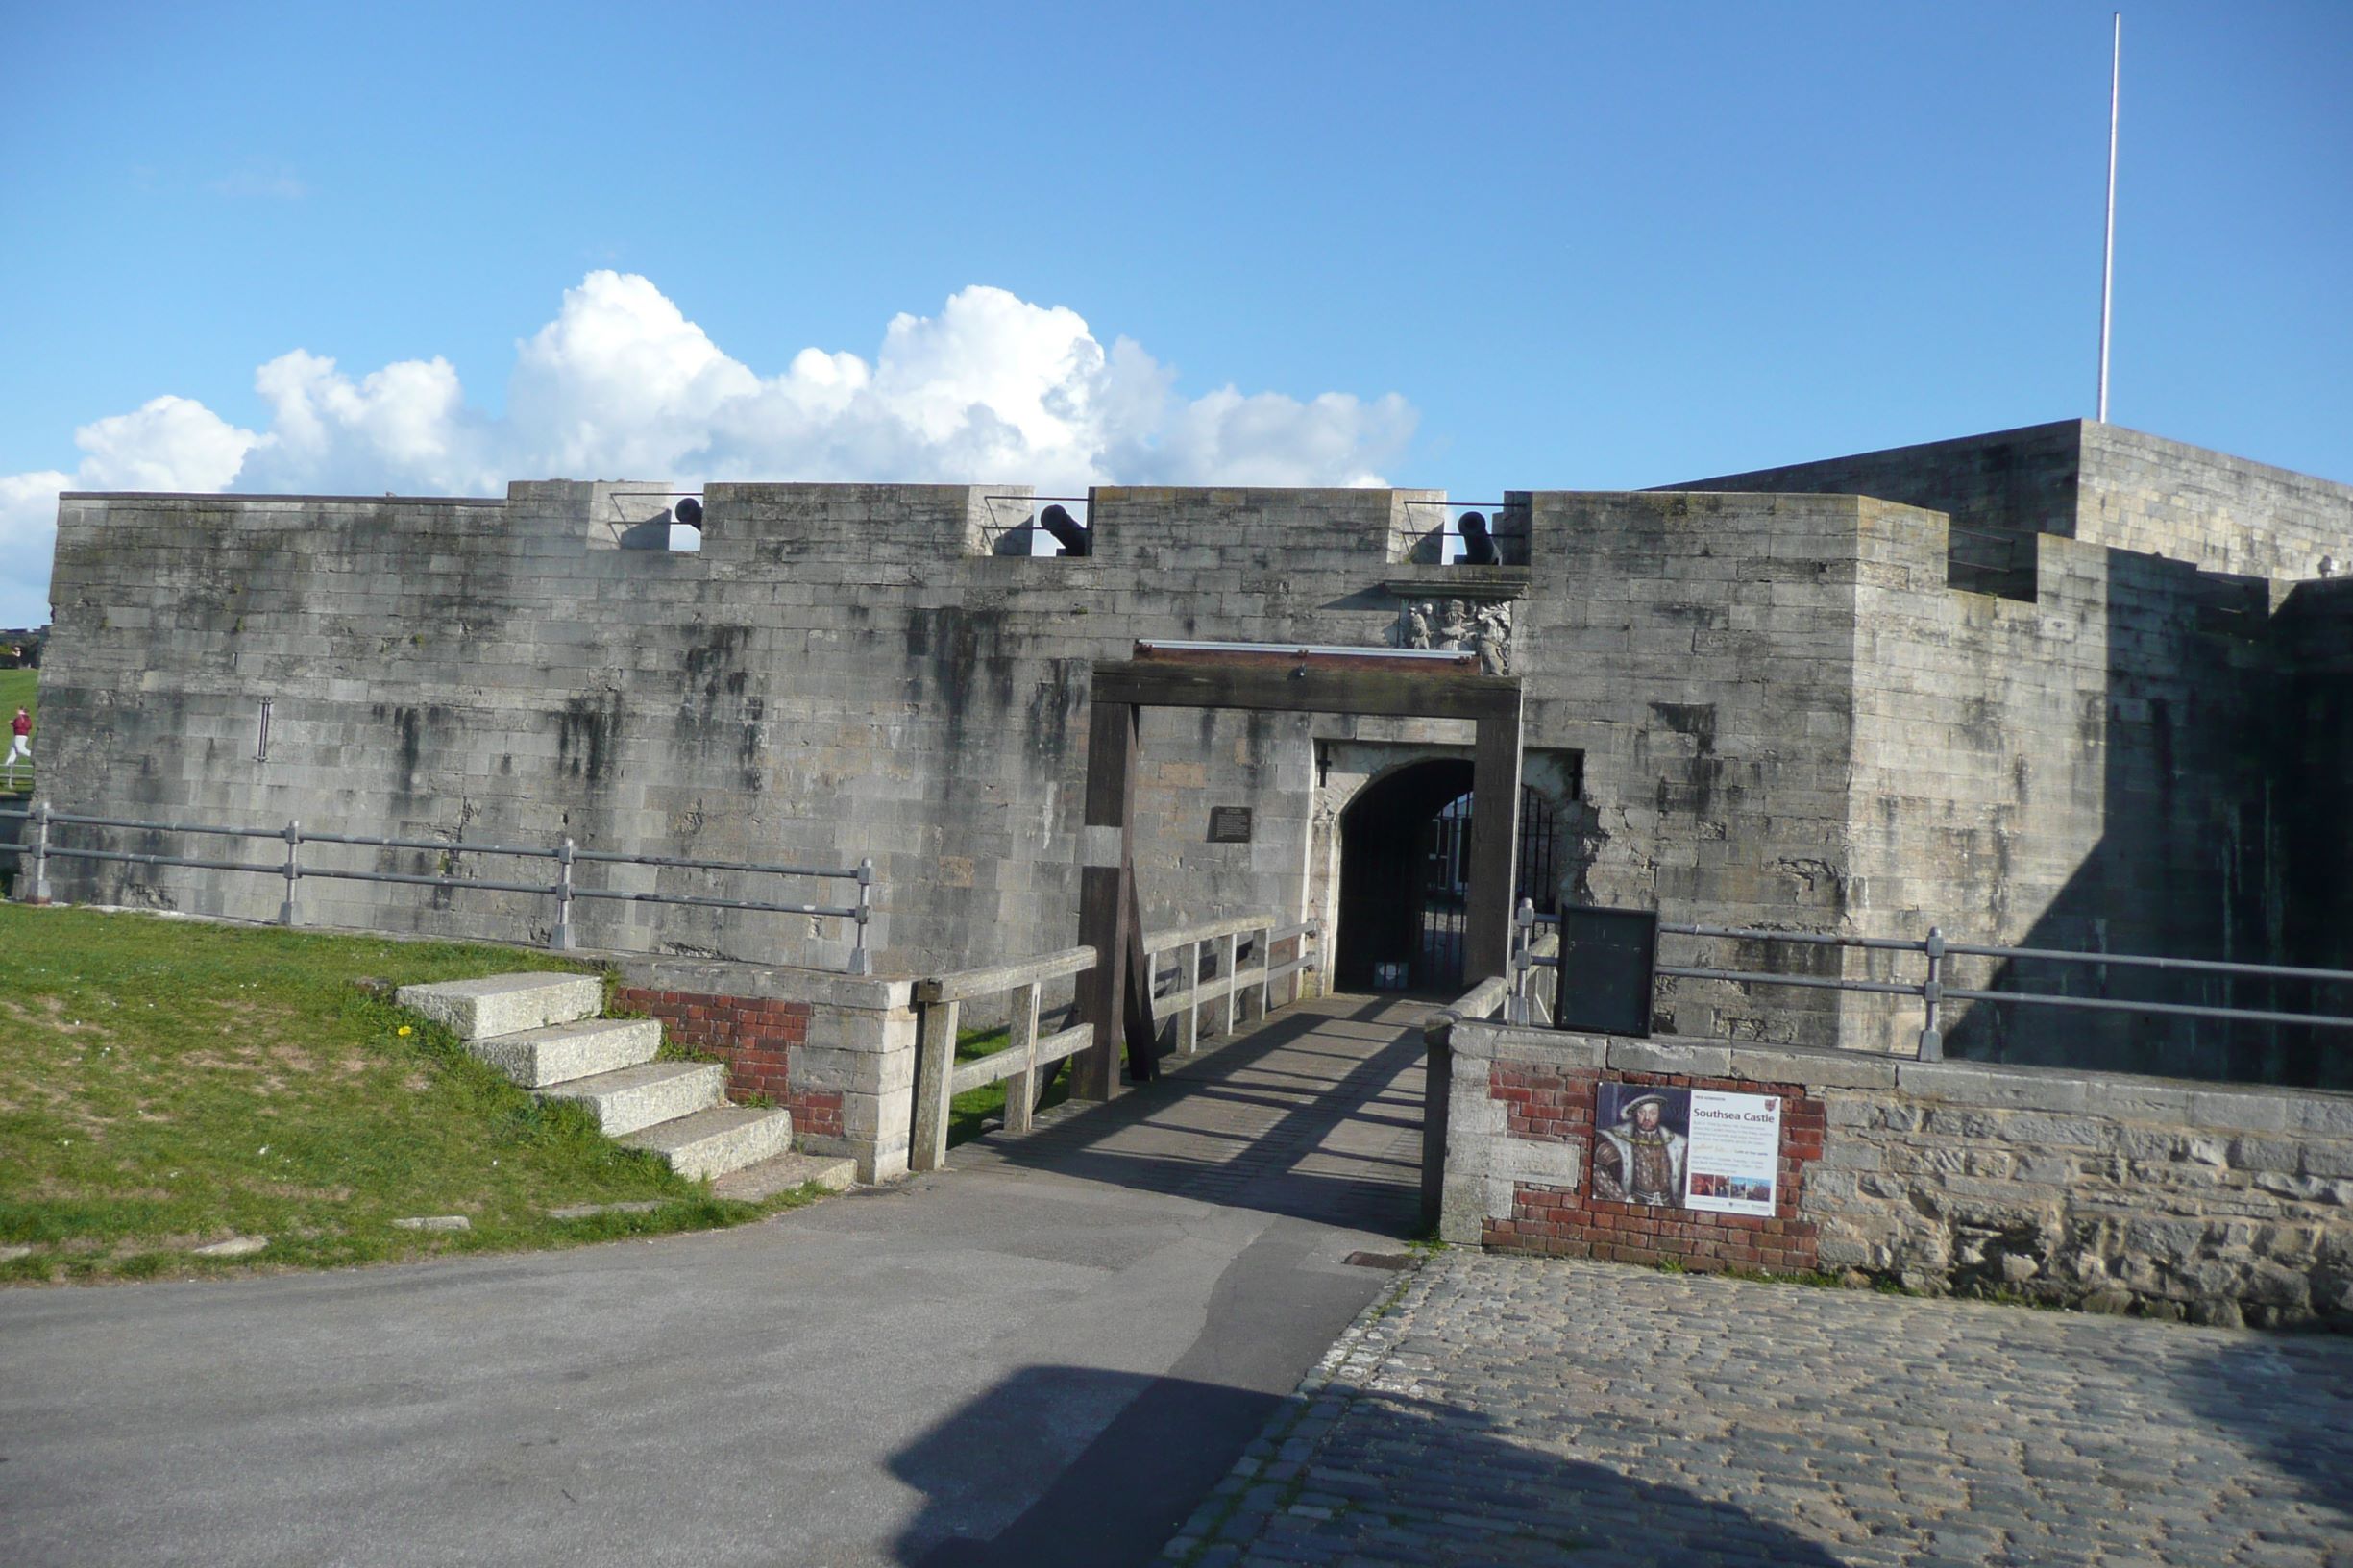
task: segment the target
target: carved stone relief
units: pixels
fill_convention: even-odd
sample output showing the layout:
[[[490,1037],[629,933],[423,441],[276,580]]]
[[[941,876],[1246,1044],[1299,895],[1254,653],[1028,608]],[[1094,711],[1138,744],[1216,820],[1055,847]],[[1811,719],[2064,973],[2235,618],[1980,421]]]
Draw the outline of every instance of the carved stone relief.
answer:
[[[1398,619],[1387,639],[1391,646],[1411,649],[1454,649],[1477,651],[1483,674],[1511,674],[1512,602],[1507,600],[1482,602],[1457,598],[1445,600],[1402,600]]]

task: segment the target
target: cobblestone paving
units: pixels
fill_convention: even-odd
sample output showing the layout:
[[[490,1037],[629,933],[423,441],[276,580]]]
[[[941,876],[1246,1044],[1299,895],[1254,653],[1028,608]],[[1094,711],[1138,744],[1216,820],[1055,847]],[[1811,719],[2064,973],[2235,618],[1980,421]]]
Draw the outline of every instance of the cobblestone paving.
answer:
[[[2353,1339],[2231,1331],[1644,1271],[1616,1265],[1447,1252],[1355,1325],[1164,1554],[1164,1560],[1221,1568],[1241,1564],[1946,1565],[2067,1564],[2353,1568]]]

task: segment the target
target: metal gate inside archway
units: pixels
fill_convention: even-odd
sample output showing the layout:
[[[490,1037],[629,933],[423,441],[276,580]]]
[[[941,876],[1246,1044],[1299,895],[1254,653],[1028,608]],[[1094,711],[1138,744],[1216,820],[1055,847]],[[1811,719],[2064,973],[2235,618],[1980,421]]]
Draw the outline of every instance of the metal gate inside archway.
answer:
[[[1445,805],[1425,826],[1417,947],[1409,973],[1414,988],[1458,991],[1463,984],[1469,843],[1473,820],[1473,796],[1466,792]],[[1514,901],[1531,900],[1539,915],[1557,915],[1557,824],[1552,804],[1532,787],[1522,786]]]
[[[1368,785],[1342,814],[1338,925],[1335,946],[1335,980],[1342,990],[1457,993],[1465,982],[1470,845],[1474,818],[1467,761],[1435,757],[1399,769]],[[1521,788],[1513,897],[1531,899],[1541,914],[1557,911],[1560,851],[1557,816],[1550,800],[1533,788]]]

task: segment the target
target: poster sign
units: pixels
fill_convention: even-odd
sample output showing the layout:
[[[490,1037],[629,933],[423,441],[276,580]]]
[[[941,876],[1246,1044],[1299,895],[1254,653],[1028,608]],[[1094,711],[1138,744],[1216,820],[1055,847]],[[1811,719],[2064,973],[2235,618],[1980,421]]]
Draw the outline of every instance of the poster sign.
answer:
[[[1594,1198],[1637,1205],[1769,1217],[1776,1213],[1780,1139],[1780,1097],[1604,1082],[1597,1086],[1591,1188]]]
[[[1780,1141],[1781,1098],[1697,1090],[1689,1091],[1685,1206],[1693,1210],[1770,1217],[1776,1211]]]
[[[1592,1197],[1610,1201],[1669,1208],[1681,1207],[1687,1176],[1692,1090],[1605,1082],[1598,1085],[1593,1153]]]

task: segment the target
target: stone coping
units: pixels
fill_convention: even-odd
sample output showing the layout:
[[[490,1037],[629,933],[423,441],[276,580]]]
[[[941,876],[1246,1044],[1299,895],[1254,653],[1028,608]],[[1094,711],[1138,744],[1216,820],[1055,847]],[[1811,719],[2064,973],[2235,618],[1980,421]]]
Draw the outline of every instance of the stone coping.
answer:
[[[883,1012],[911,1009],[916,979],[902,976],[854,976],[832,971],[744,961],[579,949],[566,956],[612,966],[629,986],[651,990],[807,1002],[815,1005]]]
[[[507,505],[507,498],[410,496],[390,495],[240,493],[145,491],[64,491],[59,493],[59,501],[97,501],[134,502],[188,501],[233,502],[240,506],[272,503],[287,503],[381,506],[388,505],[460,506],[496,507]]]
[[[1632,1039],[1456,1019],[1445,1035],[1456,1054],[1475,1059],[1532,1062],[1602,1070],[1795,1084],[1826,1089],[1892,1089],[1922,1098],[1979,1107],[2079,1114],[2230,1131],[2353,1137],[2353,1092],[2279,1086],[2218,1083],[2068,1068],[1963,1061],[1920,1062],[1906,1058],[1818,1047],[1749,1044],[1678,1037]]]

